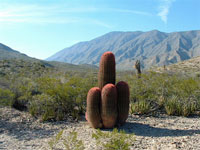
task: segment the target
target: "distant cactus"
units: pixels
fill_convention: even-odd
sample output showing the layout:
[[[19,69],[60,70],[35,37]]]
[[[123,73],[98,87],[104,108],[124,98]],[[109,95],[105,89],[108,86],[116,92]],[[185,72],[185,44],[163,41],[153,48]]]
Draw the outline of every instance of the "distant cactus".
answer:
[[[137,71],[137,75],[139,79],[141,77],[141,73],[140,62],[138,59],[135,64],[135,67]]]
[[[86,119],[89,123],[91,127],[96,128],[101,128],[102,126],[100,113],[100,109],[99,106],[100,108],[101,96],[101,91],[98,87],[94,87],[90,89],[87,96],[87,106],[86,115]]]
[[[101,115],[103,124],[105,128],[113,128],[116,123],[117,119],[117,90],[115,86],[116,85],[110,84],[106,84],[103,88],[102,90],[101,97],[102,98],[101,103]]]
[[[98,78],[98,82],[99,88],[93,88],[88,92],[87,101],[87,110],[85,115],[86,119],[93,128],[101,128],[102,126],[106,128],[112,128],[117,124],[115,123],[124,124],[128,116],[129,108],[129,88],[127,83],[122,81],[120,82],[115,86],[116,75],[115,64],[115,57],[113,53],[111,52],[105,52],[102,56],[100,61]]]
[[[118,119],[117,119],[119,124],[124,124],[127,118],[128,118],[129,110],[129,102],[130,104],[129,95],[130,95],[129,91],[129,87],[127,83],[123,81],[121,81],[116,84],[117,92],[117,99],[118,115]]]
[[[108,51],[109,52],[105,52],[101,57],[100,63],[99,66],[98,83],[100,89],[102,89],[104,85],[108,84],[109,83],[115,84],[116,75],[115,66],[115,57],[113,53]]]

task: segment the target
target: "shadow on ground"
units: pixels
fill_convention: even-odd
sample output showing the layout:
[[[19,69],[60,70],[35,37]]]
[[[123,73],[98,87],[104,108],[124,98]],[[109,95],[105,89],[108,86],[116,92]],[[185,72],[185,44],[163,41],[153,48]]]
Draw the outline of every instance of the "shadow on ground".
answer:
[[[31,123],[23,122],[11,122],[7,120],[1,119],[0,117],[0,134],[4,134],[3,133],[13,137],[19,140],[31,140],[37,138],[44,138],[49,137],[54,134],[57,130],[55,129],[47,129],[39,127],[33,127],[32,128]]]
[[[137,123],[127,122],[127,123],[118,129],[123,130],[127,133],[133,133],[138,136],[156,137],[164,137],[168,136],[172,137],[185,136],[196,134],[200,134],[200,130],[187,130],[173,129],[161,128],[157,127],[153,127],[147,124]]]

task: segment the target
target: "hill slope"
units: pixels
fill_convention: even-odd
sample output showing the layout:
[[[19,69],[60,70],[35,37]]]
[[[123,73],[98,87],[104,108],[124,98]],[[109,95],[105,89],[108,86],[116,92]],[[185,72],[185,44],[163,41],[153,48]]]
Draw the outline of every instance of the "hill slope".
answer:
[[[21,67],[22,68],[29,66],[29,68],[34,67],[32,68],[43,66],[45,67],[56,68],[63,70],[71,70],[78,71],[92,69],[97,69],[97,67],[93,65],[76,65],[67,63],[63,63],[51,61],[45,61],[33,58],[26,55],[17,51],[16,51],[9,47],[5,45],[0,43],[0,74],[2,70],[6,66],[8,66],[12,68],[11,70],[15,70],[15,71]]]
[[[31,60],[37,60],[26,55],[14,50],[7,46],[1,43],[0,44],[0,60],[5,60],[5,59],[7,60],[12,59],[16,59]]]
[[[189,59],[189,58],[200,55],[200,31],[192,31],[180,32],[166,33],[155,30],[147,32],[112,32],[87,42],[81,42],[72,46],[73,47],[66,48],[60,51],[47,59],[47,60],[65,62],[76,64],[91,64],[98,65],[101,55],[106,51],[111,51],[115,54],[116,58],[117,68],[131,69],[133,65],[136,60],[139,59],[144,67],[147,68],[151,66],[159,66],[166,65]]]
[[[152,70],[160,73],[166,72],[175,73],[179,73],[187,75],[198,76],[200,76],[200,56],[196,57],[195,57],[188,60],[183,61],[163,67],[158,67],[152,68]]]

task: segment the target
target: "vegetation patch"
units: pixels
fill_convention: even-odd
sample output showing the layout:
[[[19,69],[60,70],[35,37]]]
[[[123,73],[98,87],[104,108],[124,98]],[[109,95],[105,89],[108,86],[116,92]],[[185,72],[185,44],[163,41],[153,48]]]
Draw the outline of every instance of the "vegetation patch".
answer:
[[[85,112],[86,108],[86,101],[87,93],[90,88],[97,86],[97,69],[79,70],[68,70],[63,67],[60,69],[38,62],[32,62],[30,63],[26,61],[12,60],[15,62],[7,61],[0,61],[1,70],[0,85],[0,106],[10,106],[22,110],[29,111],[33,116],[38,117],[45,121],[48,120],[63,120],[71,117],[78,120]],[[160,111],[169,115],[178,115],[182,116],[199,115],[200,107],[200,78],[195,76],[194,77],[163,73],[147,72],[142,74],[139,79],[136,74],[130,71],[131,72],[118,72],[116,77],[117,81],[124,81],[128,83],[130,90],[130,114],[148,114],[154,111]]]
[[[96,140],[96,144],[100,146],[103,150],[129,150],[131,145],[132,145],[135,139],[134,134],[130,134],[124,133],[126,132],[122,130],[118,131],[118,129],[114,128],[112,132],[102,132],[100,129],[96,130],[96,132],[92,134],[92,137]]]

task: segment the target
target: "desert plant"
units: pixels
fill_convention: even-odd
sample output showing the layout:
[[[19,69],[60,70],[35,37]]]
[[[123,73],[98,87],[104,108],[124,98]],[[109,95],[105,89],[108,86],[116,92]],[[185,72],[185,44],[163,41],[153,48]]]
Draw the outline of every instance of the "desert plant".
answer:
[[[88,93],[87,98],[87,107],[86,118],[89,123],[91,127],[96,128],[100,128],[102,127],[100,111],[100,108],[99,108],[101,100],[101,92],[100,88],[96,87],[92,88],[91,88]]]
[[[8,89],[4,89],[0,88],[0,106],[12,106],[14,102],[14,93],[13,93],[9,90]]]
[[[114,126],[116,123],[118,114],[117,109],[117,90],[115,86],[116,85],[111,84],[107,84],[103,87],[102,92],[101,96],[102,95],[101,105],[100,109],[101,107],[101,116],[103,124],[105,128],[110,128],[114,127]]]
[[[58,143],[63,145],[64,146],[66,150],[83,150],[85,148],[82,140],[78,140],[78,134],[77,132],[73,130],[74,131],[69,132],[69,134],[66,139],[65,137],[64,139],[63,134],[64,130],[61,130],[56,136],[51,139],[48,143],[51,150],[56,149],[56,147],[58,144]]]
[[[131,146],[135,139],[134,134],[126,134],[124,130],[122,130],[118,131],[115,127],[112,132],[106,131],[108,132],[102,132],[102,131],[98,129],[95,133],[92,134],[92,139],[93,137],[96,141],[98,147],[99,145],[102,149],[107,150],[129,150]]]
[[[179,100],[177,96],[174,96],[166,100],[166,103],[164,104],[166,113],[169,115],[173,115],[184,116],[186,117],[192,114],[194,114],[194,113],[197,109],[197,104],[195,104],[190,98],[188,102],[187,99],[183,99]]]
[[[179,104],[178,100],[176,96],[171,97],[173,98],[168,99],[166,103],[165,104],[165,109],[168,115],[175,115],[176,113],[181,111],[180,108],[181,110],[180,102]]]
[[[99,87],[101,90],[104,86],[105,85],[109,83],[115,84],[116,77],[115,62],[115,57],[113,53],[108,51],[109,52],[105,52],[101,57],[100,63],[99,65],[98,82]]]
[[[140,61],[138,59],[135,64],[135,67],[137,71],[137,74],[138,78],[141,78],[141,74]]]
[[[145,100],[140,100],[142,101],[138,101],[134,103],[131,103],[130,112],[132,114],[136,113],[141,114],[148,114],[146,113],[150,112],[151,106],[150,108],[150,103],[149,102]]]
[[[29,102],[29,111],[35,116],[41,116],[43,120],[61,120],[65,119],[70,116],[74,119],[79,119],[80,115],[85,113],[86,106],[86,102],[85,100],[87,96],[87,92],[93,85],[89,84],[91,83],[86,81],[90,80],[88,78],[72,77],[68,77],[65,82],[61,82],[61,79],[58,79],[54,77],[41,77],[36,80],[36,84],[38,85],[38,89],[39,93],[35,95],[31,95],[33,96]]]
[[[85,148],[82,140],[78,140],[78,133],[75,131],[71,131],[69,134],[69,135],[66,140],[65,139],[63,143],[65,146],[66,150],[84,150]]]
[[[63,133],[64,130],[61,130],[57,135],[48,142],[50,149],[53,150],[57,143],[61,140]]]
[[[116,84],[117,92],[117,102],[118,116],[117,120],[119,124],[121,124],[125,123],[126,119],[128,118],[129,110],[129,102],[130,104],[129,95],[130,95],[129,92],[129,87],[127,83],[123,81],[121,81]]]
[[[94,98],[92,101],[96,102],[92,104],[95,106],[91,106],[91,101],[87,101],[89,108],[87,105],[87,109],[92,108],[98,108],[96,105],[98,102],[101,114],[101,119],[104,127],[107,128],[112,128],[117,124],[115,123],[123,124],[126,120],[128,116],[129,108],[129,87],[127,83],[122,81],[117,84],[118,90],[117,89],[115,85],[115,77],[116,79],[115,70],[115,57],[113,53],[111,52],[105,52],[102,56],[101,58],[99,70],[98,79],[99,88],[102,89],[101,94],[101,102],[99,103],[99,96],[95,96],[98,98]],[[86,120],[88,117],[88,123],[92,125],[96,124],[95,120],[92,120],[95,122],[91,123],[91,118],[90,120],[86,111]],[[99,119],[97,116],[96,120],[99,125]],[[90,97],[90,92],[89,90],[88,94]],[[117,119],[118,115],[120,117]],[[118,97],[119,99],[116,98]],[[96,127],[98,126],[93,126]]]

